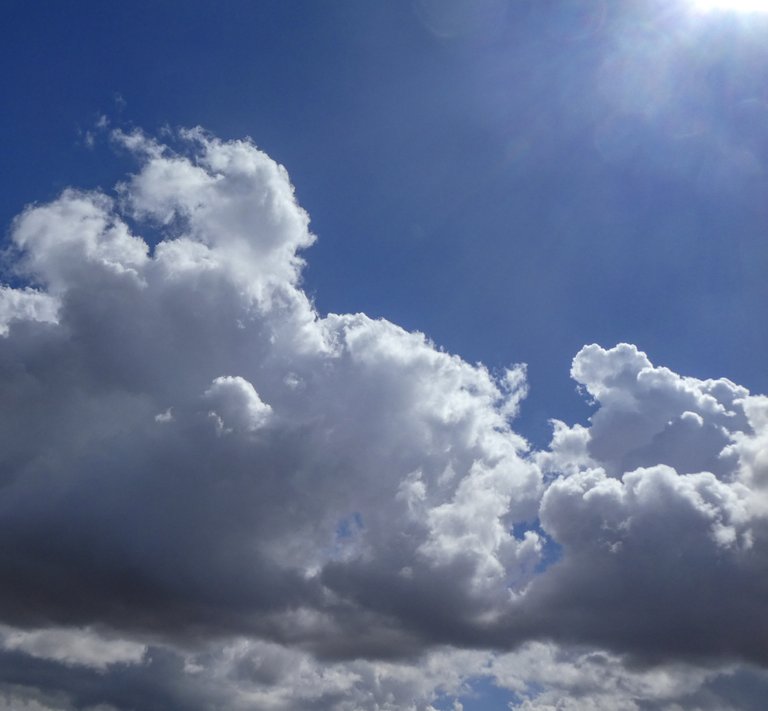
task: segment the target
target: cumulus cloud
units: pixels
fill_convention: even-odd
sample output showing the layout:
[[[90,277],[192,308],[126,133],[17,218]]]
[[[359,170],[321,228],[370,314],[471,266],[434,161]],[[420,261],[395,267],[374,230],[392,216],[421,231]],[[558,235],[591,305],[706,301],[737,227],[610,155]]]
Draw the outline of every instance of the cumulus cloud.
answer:
[[[765,665],[766,508],[768,405],[728,380],[695,380],[655,366],[634,346],[586,347],[575,357],[572,375],[598,407],[588,426],[556,422],[550,449],[534,453],[509,424],[526,392],[524,367],[497,375],[441,350],[422,335],[361,314],[318,314],[301,287],[302,252],[315,241],[285,171],[247,140],[224,142],[197,129],[178,133],[176,151],[138,132],[112,134],[139,165],[111,194],[66,189],[53,203],[28,207],[13,223],[10,268],[25,286],[0,290],[0,544],[3,689],[32,708],[429,709],[472,693],[472,678],[486,678],[515,695],[519,708],[660,708],[701,692],[741,660]],[[564,706],[540,686],[592,689],[581,705]],[[623,679],[601,690],[584,682],[599,669]],[[627,664],[667,664],[666,671],[631,671]],[[541,677],[544,656],[557,672]],[[161,236],[150,244],[141,231]]]
[[[4,500],[0,514],[4,564],[11,582],[0,595],[8,624],[104,625],[183,638],[250,631],[278,640],[287,638],[332,654],[418,649],[444,618],[467,628],[506,598],[506,580],[523,576],[537,556],[534,533],[518,539],[510,533],[513,523],[535,518],[541,484],[538,468],[524,458],[525,442],[511,431],[508,420],[525,386],[519,370],[498,378],[434,347],[424,336],[360,314],[319,316],[300,287],[301,250],[313,242],[306,215],[296,203],[285,171],[247,141],[222,142],[197,130],[181,134],[187,152],[176,153],[141,134],[115,134],[115,139],[139,158],[139,171],[117,187],[117,197],[68,189],[53,203],[30,207],[14,222],[15,270],[38,291],[5,289],[16,309],[2,341]],[[150,246],[128,226],[139,222],[161,231],[163,240]],[[34,298],[51,302],[44,318],[27,303]],[[349,536],[338,533],[350,516],[360,523]],[[444,602],[440,581],[453,580]]]
[[[533,582],[524,611],[535,610],[554,637],[607,644],[647,659],[707,657],[741,657],[764,665],[768,659],[762,640],[768,630],[768,620],[762,600],[768,579],[765,572],[766,522],[762,505],[765,494],[753,465],[762,456],[764,400],[727,380],[701,380],[681,376],[651,364],[646,355],[626,344],[608,350],[588,345],[574,358],[573,376],[599,406],[588,428],[557,423],[551,451],[537,457],[551,480],[542,498],[540,514],[543,527],[563,548],[563,560]]]

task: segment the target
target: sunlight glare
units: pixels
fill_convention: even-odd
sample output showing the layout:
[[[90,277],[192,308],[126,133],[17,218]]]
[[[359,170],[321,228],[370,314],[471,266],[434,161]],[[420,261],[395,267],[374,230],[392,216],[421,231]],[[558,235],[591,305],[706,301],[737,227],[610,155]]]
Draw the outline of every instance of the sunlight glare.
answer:
[[[698,10],[703,12],[717,10],[745,13],[756,13],[760,12],[768,13],[768,0],[691,0],[693,6]]]

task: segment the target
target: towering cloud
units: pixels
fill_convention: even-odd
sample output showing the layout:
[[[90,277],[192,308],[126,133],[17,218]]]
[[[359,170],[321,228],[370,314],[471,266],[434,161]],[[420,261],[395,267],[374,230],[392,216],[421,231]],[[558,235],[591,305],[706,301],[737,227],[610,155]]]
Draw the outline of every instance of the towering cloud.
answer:
[[[551,449],[533,453],[509,425],[527,389],[521,366],[497,376],[441,350],[421,335],[363,315],[319,315],[301,288],[302,251],[315,241],[284,170],[248,141],[223,142],[199,130],[181,132],[176,152],[139,132],[112,136],[137,158],[139,168],[112,195],[67,189],[53,203],[28,207],[13,223],[12,266],[24,287],[0,289],[0,649],[0,680],[13,708],[307,709],[420,708],[466,692],[473,678],[486,677],[514,692],[521,708],[552,709],[552,687],[566,689],[559,668],[581,683],[601,664],[617,687],[590,692],[608,707],[649,708],[685,697],[727,698],[711,690],[721,672],[696,669],[696,664],[764,663],[768,614],[762,601],[768,583],[766,514],[768,402],[725,380],[700,382],[654,366],[634,346],[586,347],[575,358],[572,374],[599,406],[588,427],[556,423]],[[676,665],[665,687],[655,671],[627,671],[625,661]],[[151,245],[141,232],[161,235]]]

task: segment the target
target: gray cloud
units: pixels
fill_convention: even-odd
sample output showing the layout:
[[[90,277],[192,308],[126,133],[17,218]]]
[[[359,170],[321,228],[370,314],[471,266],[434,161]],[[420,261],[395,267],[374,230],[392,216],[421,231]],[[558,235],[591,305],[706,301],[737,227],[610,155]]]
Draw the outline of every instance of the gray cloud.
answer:
[[[556,423],[551,449],[533,453],[509,425],[527,389],[522,366],[498,376],[439,349],[423,336],[361,314],[320,316],[301,288],[302,251],[315,241],[284,170],[248,141],[222,142],[198,129],[180,133],[181,153],[138,133],[112,135],[139,163],[112,196],[67,189],[52,203],[28,207],[13,223],[13,270],[26,287],[0,289],[0,531],[1,681],[7,697],[23,708],[421,709],[471,692],[472,679],[485,678],[517,695],[519,708],[716,708],[702,701],[727,675],[753,673],[736,660],[765,665],[766,513],[768,401],[726,380],[700,381],[655,366],[633,346],[586,347],[575,357],[572,374],[598,406],[588,427]],[[589,686],[597,668],[610,668],[615,687]],[[152,246],[139,236],[142,229],[162,236]],[[571,706],[559,706],[552,694],[568,692]],[[547,552],[556,543],[563,551],[551,564]]]
[[[764,664],[767,660],[764,643],[768,620],[762,600],[768,580],[765,563],[766,540],[765,488],[756,481],[754,461],[765,437],[765,401],[728,381],[685,378],[655,366],[633,346],[623,345],[606,351],[596,346],[585,347],[574,360],[573,374],[599,406],[589,428],[557,426],[552,452],[540,455],[539,461],[553,478],[542,499],[541,524],[564,548],[563,560],[533,582],[523,608],[539,628],[549,627],[554,637],[606,644],[649,660],[677,658],[740,657]]]
[[[419,608],[472,609],[478,616],[504,599],[504,580],[536,559],[536,540],[513,538],[510,525],[535,516],[541,484],[538,469],[524,458],[525,442],[511,432],[506,418],[517,405],[524,382],[516,370],[498,382],[485,370],[438,350],[422,336],[360,314],[319,317],[299,286],[300,250],[314,241],[283,169],[246,141],[223,143],[194,130],[183,134],[191,155],[177,155],[139,133],[114,137],[138,157],[141,169],[118,187],[118,198],[67,190],[51,204],[30,207],[15,221],[12,236],[19,255],[15,267],[39,292],[7,290],[7,334],[0,343],[5,497],[0,512],[3,564],[10,581],[0,594],[2,615],[9,624],[103,625],[182,638],[246,631],[337,649],[352,627],[377,624],[388,641],[402,623],[397,609],[378,609],[379,590],[359,595],[348,583],[364,568]],[[166,237],[152,249],[128,227],[125,216],[155,225]],[[42,319],[29,299],[55,301]],[[427,629],[393,636],[430,639]]]

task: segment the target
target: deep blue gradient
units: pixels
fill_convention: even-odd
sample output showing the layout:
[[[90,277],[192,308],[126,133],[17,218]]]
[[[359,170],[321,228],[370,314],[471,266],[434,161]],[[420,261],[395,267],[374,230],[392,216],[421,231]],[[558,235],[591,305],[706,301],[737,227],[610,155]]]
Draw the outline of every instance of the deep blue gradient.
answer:
[[[686,2],[539,0],[480,1],[435,3],[290,0],[203,2],[62,3],[10,0],[5,3],[1,33],[0,216],[5,227],[27,202],[48,200],[67,185],[110,188],[129,166],[97,131],[93,149],[85,138],[102,114],[123,128],[202,125],[223,138],[247,136],[287,167],[320,241],[307,255],[306,285],[321,311],[363,311],[421,331],[449,350],[494,368],[527,361],[532,391],[518,427],[538,445],[549,439],[548,417],[583,421],[589,413],[568,377],[570,359],[584,343],[634,342],[659,363],[698,377],[726,376],[759,392],[768,391],[766,318],[767,272],[768,18],[692,12]]]

